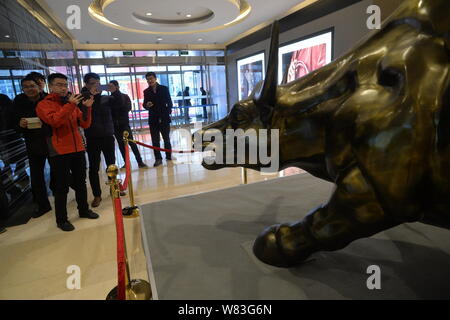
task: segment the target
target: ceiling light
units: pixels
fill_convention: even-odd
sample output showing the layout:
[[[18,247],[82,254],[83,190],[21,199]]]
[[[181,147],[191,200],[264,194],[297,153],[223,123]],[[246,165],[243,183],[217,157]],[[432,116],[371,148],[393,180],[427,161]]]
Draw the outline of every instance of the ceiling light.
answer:
[[[120,39],[116,37],[113,38],[114,41],[118,41]]]
[[[164,39],[162,38],[157,38],[158,41],[162,41]]]
[[[185,16],[189,18],[193,16],[191,14],[187,14],[187,15]]]
[[[10,38],[12,36],[9,35],[5,35],[5,38]]]
[[[152,13],[149,12],[145,14],[148,16],[152,16]]]
[[[228,23],[205,29],[198,30],[178,31],[163,31],[165,32],[150,30],[146,30],[131,28],[119,25],[111,21],[106,17],[104,12],[109,5],[115,2],[115,0],[94,0],[89,7],[88,10],[90,16],[97,21],[109,27],[124,31],[129,32],[144,34],[150,34],[155,35],[159,33],[166,34],[178,35],[187,34],[196,34],[208,32],[223,29],[232,25],[236,24],[246,18],[250,13],[252,9],[246,0],[228,0],[234,3],[238,7],[239,11],[239,16],[232,21]],[[24,0],[16,0],[19,1],[26,1]]]
[[[203,41],[203,39],[201,38],[199,38],[198,41]]]

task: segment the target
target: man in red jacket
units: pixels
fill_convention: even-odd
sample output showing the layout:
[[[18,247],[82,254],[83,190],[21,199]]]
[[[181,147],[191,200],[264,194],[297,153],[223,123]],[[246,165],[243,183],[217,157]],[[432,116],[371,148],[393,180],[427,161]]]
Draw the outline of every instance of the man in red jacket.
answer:
[[[57,73],[49,75],[48,80],[49,88],[51,93],[43,100],[38,105],[36,111],[38,116],[48,127],[47,142],[49,150],[50,164],[55,176],[55,206],[56,218],[58,227],[64,231],[72,231],[76,228],[68,221],[67,208],[67,194],[69,189],[70,173],[73,177],[73,186],[75,190],[79,214],[80,218],[96,219],[100,216],[90,210],[87,200],[86,177],[86,167],[85,150],[82,138],[78,127],[87,128],[91,125],[91,108],[94,101],[92,97],[88,100],[84,100],[82,95],[77,95],[69,94],[67,76]]]

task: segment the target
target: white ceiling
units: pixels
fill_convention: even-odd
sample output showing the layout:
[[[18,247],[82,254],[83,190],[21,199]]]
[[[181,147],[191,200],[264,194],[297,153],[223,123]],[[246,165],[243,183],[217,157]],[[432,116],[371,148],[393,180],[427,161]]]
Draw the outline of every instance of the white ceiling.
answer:
[[[81,44],[157,44],[169,44],[198,45],[225,44],[251,29],[261,24],[270,22],[275,19],[283,17],[292,8],[306,0],[246,0],[252,8],[246,19],[234,25],[218,30],[207,32],[200,31],[222,25],[233,20],[239,15],[239,11],[231,0],[117,0],[105,9],[105,16],[110,20],[119,25],[130,28],[155,32],[194,31],[194,34],[143,34],[114,29],[96,21],[89,15],[88,8],[92,0],[39,0],[42,6],[47,9],[52,16],[58,19],[60,24],[65,26],[69,16],[66,12],[68,7],[75,4],[81,8],[81,30],[69,30],[70,34]],[[153,13],[149,18],[171,19],[187,19],[185,15],[190,14],[195,18],[206,13],[209,9],[214,13],[214,17],[202,23],[193,23],[187,26],[160,25],[151,23],[145,24],[140,23],[133,17],[133,13],[144,15],[148,12]],[[112,39],[119,38],[118,42]],[[158,37],[164,40],[157,41]]]

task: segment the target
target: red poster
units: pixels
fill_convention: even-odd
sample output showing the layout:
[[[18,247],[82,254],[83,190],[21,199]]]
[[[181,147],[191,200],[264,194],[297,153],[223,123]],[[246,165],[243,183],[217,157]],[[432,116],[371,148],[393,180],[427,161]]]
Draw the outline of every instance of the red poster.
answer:
[[[313,71],[326,65],[326,43],[318,45],[311,47],[302,49],[294,52],[292,56],[291,61],[288,72],[287,82],[290,82],[294,80],[304,76]]]

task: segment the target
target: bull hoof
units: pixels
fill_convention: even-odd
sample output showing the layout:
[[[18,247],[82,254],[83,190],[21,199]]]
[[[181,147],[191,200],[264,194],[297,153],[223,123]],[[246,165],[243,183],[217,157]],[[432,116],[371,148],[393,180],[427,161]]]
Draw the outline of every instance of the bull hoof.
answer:
[[[314,252],[319,250],[312,244],[311,240],[306,237],[301,222],[293,225],[283,224],[274,225],[265,229],[256,239],[253,248],[253,252],[258,259],[267,264],[278,267],[292,267],[298,265],[309,257]]]

